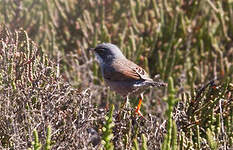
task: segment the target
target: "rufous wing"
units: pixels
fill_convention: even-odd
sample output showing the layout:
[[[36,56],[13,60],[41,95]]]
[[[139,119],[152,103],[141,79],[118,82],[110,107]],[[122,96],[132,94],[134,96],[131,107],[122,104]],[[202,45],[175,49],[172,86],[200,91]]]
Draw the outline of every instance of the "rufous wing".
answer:
[[[115,61],[110,65],[105,66],[103,72],[104,78],[113,81],[130,81],[145,80],[149,79],[151,80],[145,70],[134,63],[126,59],[122,60]]]

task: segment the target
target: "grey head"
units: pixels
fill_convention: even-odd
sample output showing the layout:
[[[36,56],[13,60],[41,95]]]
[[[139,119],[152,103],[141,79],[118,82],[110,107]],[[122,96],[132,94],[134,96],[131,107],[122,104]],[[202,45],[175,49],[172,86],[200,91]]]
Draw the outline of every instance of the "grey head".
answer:
[[[103,43],[98,45],[96,46],[98,47],[94,48],[94,52],[96,56],[99,63],[101,64],[105,64],[110,63],[115,59],[125,59],[125,57],[122,53],[120,49],[115,45],[110,43]]]

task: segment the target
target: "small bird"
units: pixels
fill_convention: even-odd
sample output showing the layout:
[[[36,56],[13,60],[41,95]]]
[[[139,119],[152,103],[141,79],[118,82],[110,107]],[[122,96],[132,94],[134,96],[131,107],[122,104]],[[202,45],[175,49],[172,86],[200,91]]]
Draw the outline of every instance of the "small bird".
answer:
[[[94,53],[100,66],[103,78],[107,85],[114,91],[124,97],[126,97],[126,105],[128,102],[128,96],[133,94],[137,94],[141,93],[141,98],[139,99],[139,103],[136,109],[136,113],[137,113],[142,116],[140,112],[140,109],[142,101],[142,92],[149,87],[153,87],[166,86],[166,84],[162,82],[156,82],[151,79],[146,71],[142,68],[136,64],[126,58],[121,51],[116,45],[109,43],[104,43],[97,45],[96,49],[95,47],[90,49],[95,52]]]

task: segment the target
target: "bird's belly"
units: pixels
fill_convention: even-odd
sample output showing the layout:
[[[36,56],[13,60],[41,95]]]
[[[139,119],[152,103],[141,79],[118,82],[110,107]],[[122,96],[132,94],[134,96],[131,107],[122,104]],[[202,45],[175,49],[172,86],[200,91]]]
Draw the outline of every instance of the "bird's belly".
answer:
[[[138,85],[138,83],[134,81],[135,82],[129,82],[117,81],[113,81],[105,80],[108,86],[113,90],[122,96],[126,96],[139,91],[141,87],[140,86],[136,86],[134,85]]]

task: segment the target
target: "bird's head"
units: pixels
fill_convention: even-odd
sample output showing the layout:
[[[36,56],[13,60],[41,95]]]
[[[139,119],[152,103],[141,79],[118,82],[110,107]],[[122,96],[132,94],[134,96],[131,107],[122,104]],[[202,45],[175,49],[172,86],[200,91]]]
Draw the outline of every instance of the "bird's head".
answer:
[[[93,49],[94,52],[96,56],[99,63],[101,64],[106,63],[110,63],[115,59],[121,59],[126,57],[122,54],[122,53],[120,49],[115,45],[110,43],[104,43],[97,45],[97,47]]]

